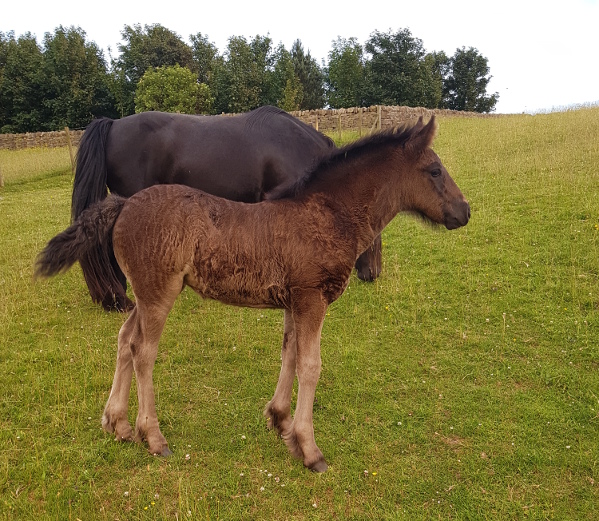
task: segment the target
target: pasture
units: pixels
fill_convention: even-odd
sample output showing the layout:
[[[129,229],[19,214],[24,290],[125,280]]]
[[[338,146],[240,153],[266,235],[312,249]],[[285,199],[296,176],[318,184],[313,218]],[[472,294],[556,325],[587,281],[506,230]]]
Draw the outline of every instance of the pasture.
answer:
[[[559,113],[482,119],[442,118],[434,148],[472,206],[472,219],[465,228],[451,232],[430,227],[409,216],[399,216],[383,231],[383,275],[373,283],[362,283],[353,275],[346,293],[329,308],[322,334],[322,371],[316,394],[313,425],[330,470],[320,476],[289,456],[285,443],[268,430],[261,411],[274,392],[279,371],[283,312],[236,308],[202,300],[186,288],[167,320],[154,373],[158,416],[173,453],[168,459],[149,456],[145,446],[119,443],[101,430],[100,417],[110,390],[116,359],[116,337],[125,316],[105,312],[91,301],[79,267],[51,280],[32,282],[33,260],[49,239],[69,224],[72,180],[68,150],[0,151],[0,167],[5,182],[0,194],[0,519],[410,519],[595,519],[599,495],[599,142],[599,107]]]

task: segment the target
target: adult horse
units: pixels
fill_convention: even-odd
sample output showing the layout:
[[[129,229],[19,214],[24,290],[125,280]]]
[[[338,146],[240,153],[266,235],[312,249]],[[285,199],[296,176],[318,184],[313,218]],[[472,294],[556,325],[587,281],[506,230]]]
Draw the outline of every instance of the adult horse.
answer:
[[[126,197],[155,184],[182,184],[235,201],[259,202],[273,189],[294,182],[311,170],[322,156],[335,148],[332,140],[278,108],[266,106],[238,116],[194,116],[156,112],[146,112],[115,120],[104,118],[95,120],[88,126],[79,146],[72,198],[72,216],[73,222],[92,204],[105,198],[108,192]],[[96,256],[82,258],[80,262],[92,299],[108,309],[128,310],[134,306],[126,295],[126,280],[113,257],[104,258]],[[381,242],[379,236],[357,261],[358,278],[374,281],[381,271]],[[111,281],[109,286],[101,284],[100,280]]]
[[[137,305],[119,332],[116,371],[102,420],[104,430],[115,434],[118,440],[146,440],[151,453],[166,455],[171,453],[160,429],[156,411],[152,375],[159,339],[174,301],[186,285],[203,296],[234,305],[285,309],[281,372],[274,395],[264,410],[270,425],[277,429],[293,454],[312,470],[323,471],[328,467],[313,435],[313,401],[321,367],[320,337],[327,306],[344,292],[356,259],[399,211],[412,212],[451,230],[466,225],[470,217],[470,206],[430,146],[436,130],[434,118],[425,126],[421,120],[411,128],[375,135],[331,154],[310,175],[295,186],[272,194],[273,199],[251,205],[223,199],[180,185],[152,186],[127,199],[113,196],[85,211],[73,225],[52,239],[38,257],[36,275],[49,276],[65,270],[85,254],[113,246],[116,259],[129,280]],[[128,422],[127,413],[133,370],[137,381],[139,408],[134,432]],[[291,416],[291,400],[295,374],[299,382],[295,415]]]

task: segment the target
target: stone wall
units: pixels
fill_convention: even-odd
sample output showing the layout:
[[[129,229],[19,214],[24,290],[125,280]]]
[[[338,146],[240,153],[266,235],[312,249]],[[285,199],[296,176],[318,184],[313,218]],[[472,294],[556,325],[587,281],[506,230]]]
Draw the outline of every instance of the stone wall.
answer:
[[[374,130],[389,128],[407,122],[415,122],[420,115],[427,119],[433,114],[443,117],[498,117],[494,114],[485,114],[436,109],[416,108],[400,106],[384,106],[379,105],[363,108],[330,109],[290,112],[294,116],[322,132],[332,133],[344,130],[352,130],[364,135]],[[84,130],[68,130],[19,134],[0,134],[0,149],[17,149],[39,147],[57,147],[68,146],[70,140],[73,147],[77,146]]]
[[[60,131],[27,133],[19,134],[0,134],[0,149],[8,149],[13,150],[40,147],[47,147],[51,148],[68,146],[70,141],[73,148],[77,146],[84,130],[65,130]]]
[[[326,109],[291,112],[292,115],[323,132],[331,133],[347,130],[357,131],[366,134],[373,130],[390,128],[406,122],[414,122],[421,116],[427,119],[434,115],[442,117],[496,117],[496,114],[486,114],[438,109],[417,108],[401,106],[384,106],[378,105],[364,108]]]

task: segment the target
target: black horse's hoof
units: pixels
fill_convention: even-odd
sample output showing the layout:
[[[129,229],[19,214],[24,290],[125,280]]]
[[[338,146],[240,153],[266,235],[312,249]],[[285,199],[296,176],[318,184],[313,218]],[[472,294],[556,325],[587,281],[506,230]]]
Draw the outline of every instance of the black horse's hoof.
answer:
[[[102,300],[102,305],[105,310],[111,312],[115,311],[116,312],[124,313],[129,312],[134,309],[136,303],[131,300],[125,295],[121,296],[108,297]]]

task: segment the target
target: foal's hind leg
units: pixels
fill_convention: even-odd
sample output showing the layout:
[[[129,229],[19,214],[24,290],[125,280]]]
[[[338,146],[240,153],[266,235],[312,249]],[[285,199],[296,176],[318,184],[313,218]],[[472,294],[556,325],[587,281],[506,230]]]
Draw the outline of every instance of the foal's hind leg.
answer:
[[[138,301],[135,309],[139,317],[137,333],[132,340],[131,347],[133,362],[137,384],[137,390],[139,406],[135,429],[135,440],[140,441],[145,440],[148,444],[148,450],[153,454],[165,456],[172,454],[165,439],[160,430],[156,411],[153,381],[153,370],[157,354],[159,340],[165,324],[167,316],[174,302],[174,297],[168,306],[163,303],[158,305],[148,306],[142,301]]]
[[[268,419],[269,428],[276,428],[280,435],[284,437],[289,434],[292,422],[291,417],[291,398],[296,368],[296,359],[297,349],[296,338],[293,319],[290,311],[285,310],[284,321],[284,333],[281,354],[282,363],[278,383],[273,398],[265,407],[264,414]]]
[[[111,391],[102,418],[102,426],[107,432],[114,433],[117,440],[122,441],[133,441],[133,432],[127,418],[128,403],[133,370],[132,355],[130,344],[138,323],[137,313],[135,309],[121,328],[118,337],[118,347],[116,368]]]
[[[136,306],[120,331],[117,364],[112,389],[102,419],[102,425],[107,432],[115,432],[116,440],[146,440],[151,453],[167,456],[171,453],[165,438],[160,431],[155,406],[154,391],[152,379],[153,368],[157,355],[158,342],[166,321],[167,316],[181,287],[179,284],[177,291],[163,293],[169,298],[159,306],[149,307],[142,302]],[[134,434],[127,420],[127,410],[133,369],[136,375],[139,407]]]

